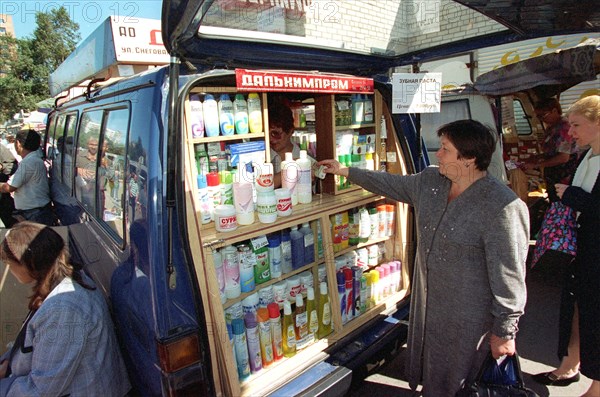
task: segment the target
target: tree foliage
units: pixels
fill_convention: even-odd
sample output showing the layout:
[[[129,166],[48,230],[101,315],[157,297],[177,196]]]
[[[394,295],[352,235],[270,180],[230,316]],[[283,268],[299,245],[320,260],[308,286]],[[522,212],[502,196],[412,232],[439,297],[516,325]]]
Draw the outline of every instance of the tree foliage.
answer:
[[[63,6],[45,13],[40,12],[36,13],[36,27],[31,38],[17,39],[7,36],[0,36],[0,93],[0,124],[11,119],[14,114],[19,112],[36,110],[36,103],[49,97],[49,76],[74,50],[80,39],[79,25],[70,19],[68,12]]]

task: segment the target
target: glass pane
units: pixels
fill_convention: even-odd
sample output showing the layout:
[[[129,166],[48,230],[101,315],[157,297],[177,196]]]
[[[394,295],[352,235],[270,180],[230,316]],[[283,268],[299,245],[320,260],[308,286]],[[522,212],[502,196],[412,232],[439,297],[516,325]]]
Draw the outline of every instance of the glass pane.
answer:
[[[526,114],[520,101],[515,99],[513,102],[515,122],[516,129],[518,135],[532,135],[532,130],[529,118]]]
[[[63,184],[67,186],[70,192],[72,185],[72,163],[73,143],[73,139],[75,132],[77,117],[76,115],[68,115],[66,126],[67,124],[66,138],[64,138],[64,152],[62,172],[62,180]]]
[[[97,110],[84,113],[81,120],[80,132],[78,137],[76,157],[76,176],[75,180],[76,186],[75,190],[77,199],[81,202],[86,210],[91,214],[96,215],[96,172],[98,153],[98,146],[102,120],[103,110]]]
[[[104,138],[102,146],[102,153],[101,166],[99,172],[101,180],[100,184],[102,219],[123,239],[123,208],[124,204],[125,152],[129,120],[129,109],[109,110],[106,120],[106,125],[104,131]]]

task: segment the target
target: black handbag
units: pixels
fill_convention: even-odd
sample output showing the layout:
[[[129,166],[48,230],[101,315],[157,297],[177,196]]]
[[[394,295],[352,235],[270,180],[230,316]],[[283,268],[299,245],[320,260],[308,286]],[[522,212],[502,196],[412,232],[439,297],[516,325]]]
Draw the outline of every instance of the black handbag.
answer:
[[[465,383],[461,389],[456,393],[455,397],[539,397],[535,392],[525,387],[523,380],[518,356],[515,351],[514,356],[509,356],[499,365],[490,352],[484,361],[475,380],[471,383]]]

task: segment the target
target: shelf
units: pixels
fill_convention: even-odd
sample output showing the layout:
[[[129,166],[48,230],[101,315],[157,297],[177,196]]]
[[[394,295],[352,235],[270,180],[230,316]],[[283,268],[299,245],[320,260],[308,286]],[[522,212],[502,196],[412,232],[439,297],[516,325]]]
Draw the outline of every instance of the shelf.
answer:
[[[221,135],[213,137],[209,137],[197,138],[192,139],[192,143],[195,144],[207,143],[216,142],[229,141],[246,139],[259,138],[264,138],[266,134],[262,133],[257,133],[239,134],[229,135],[225,136]]]
[[[374,201],[382,199],[382,197],[362,189],[345,194],[336,196],[325,194],[321,194],[313,195],[313,201],[309,204],[299,204],[293,207],[293,211],[292,215],[285,217],[278,217],[276,222],[269,224],[263,224],[257,221],[250,225],[240,226],[235,230],[230,232],[217,232],[214,227],[214,222],[203,226],[202,231],[202,242],[205,248],[209,247],[214,249],[244,241],[263,235],[278,231],[298,224],[311,221],[319,218],[326,214],[335,214],[346,210],[352,208],[368,204]]]
[[[354,129],[369,128],[374,127],[377,125],[374,123],[363,123],[361,124],[356,124],[335,126],[335,130],[337,131],[350,129]]]
[[[360,243],[357,245],[349,246],[349,247],[339,251],[335,252],[334,253],[334,257],[342,256],[343,255],[349,252],[351,252],[355,250],[375,244],[388,241],[391,237],[389,235],[388,237],[384,237],[375,239],[369,239],[368,241],[364,243]]]

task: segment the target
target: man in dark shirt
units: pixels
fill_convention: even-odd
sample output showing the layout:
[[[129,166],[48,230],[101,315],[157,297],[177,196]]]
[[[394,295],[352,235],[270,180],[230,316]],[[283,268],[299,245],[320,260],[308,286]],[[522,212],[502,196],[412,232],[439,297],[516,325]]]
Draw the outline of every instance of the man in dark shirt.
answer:
[[[4,145],[0,143],[0,182],[7,182],[10,176],[16,172],[18,166],[17,161],[9,149]],[[16,222],[12,215],[15,209],[13,198],[10,193],[0,193],[0,219],[4,225],[5,228],[11,228]]]

